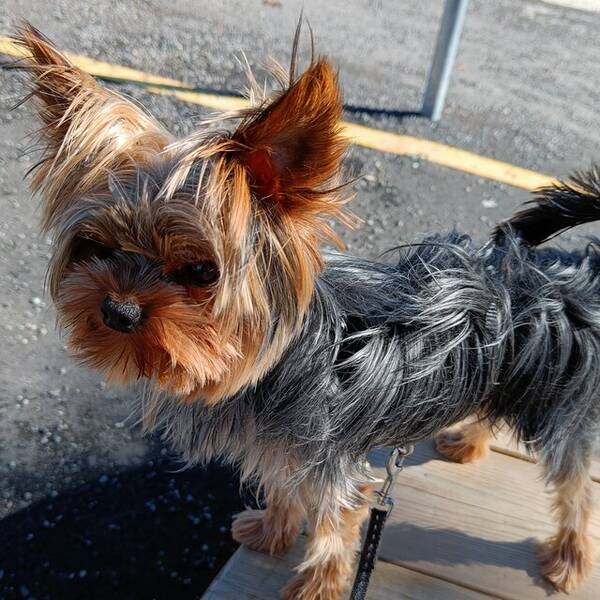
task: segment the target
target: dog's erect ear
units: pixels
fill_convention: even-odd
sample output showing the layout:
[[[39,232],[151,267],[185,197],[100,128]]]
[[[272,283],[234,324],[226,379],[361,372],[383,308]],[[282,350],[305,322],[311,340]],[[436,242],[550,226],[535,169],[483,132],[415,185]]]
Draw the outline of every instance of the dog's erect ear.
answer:
[[[340,120],[342,109],[342,102],[336,74],[328,62],[322,58],[311,65],[306,72],[270,103],[249,111],[235,133],[234,138],[241,146],[240,158],[247,168],[251,185],[256,196],[282,204],[310,202],[322,187],[338,172],[342,156],[346,148],[346,143],[340,134]]]
[[[32,184],[33,189],[42,193],[46,202],[44,206],[44,226],[52,229],[56,219],[70,204],[75,197],[107,188],[108,172],[117,177],[134,169],[136,162],[142,162],[151,154],[160,151],[171,139],[165,131],[138,107],[118,94],[104,88],[96,82],[94,78],[75,66],[33,27],[26,23],[19,31],[15,41],[24,49],[24,63],[30,75],[33,96],[38,102],[38,110],[42,125],[40,137],[44,147],[42,161],[38,166]]]

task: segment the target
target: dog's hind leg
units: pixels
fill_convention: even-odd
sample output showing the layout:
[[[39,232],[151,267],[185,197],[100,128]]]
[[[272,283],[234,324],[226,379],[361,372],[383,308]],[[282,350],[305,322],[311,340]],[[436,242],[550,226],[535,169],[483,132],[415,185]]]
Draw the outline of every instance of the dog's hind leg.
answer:
[[[254,550],[272,555],[280,554],[286,551],[294,542],[299,534],[304,516],[304,509],[299,499],[282,491],[272,489],[267,495],[267,507],[263,510],[248,509],[236,515],[232,525],[232,537],[240,543]]]
[[[439,453],[446,458],[452,461],[462,463],[466,463],[485,458],[489,451],[489,444],[491,436],[491,430],[489,422],[484,419],[475,419],[477,420],[462,424],[457,427],[445,429],[439,432],[435,438],[436,448]]]
[[[540,546],[539,555],[541,573],[558,591],[569,592],[576,588],[591,572],[593,565],[594,552],[588,529],[592,508],[592,486],[589,472],[591,452],[580,444],[575,448],[563,453],[569,455],[559,469],[554,460],[544,461],[548,479],[554,486],[556,494],[553,507],[558,520],[558,532]]]

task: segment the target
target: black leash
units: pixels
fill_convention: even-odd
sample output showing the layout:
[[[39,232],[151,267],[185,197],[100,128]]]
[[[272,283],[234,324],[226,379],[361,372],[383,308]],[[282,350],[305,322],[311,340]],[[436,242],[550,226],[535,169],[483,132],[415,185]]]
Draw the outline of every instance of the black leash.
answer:
[[[365,600],[371,575],[375,567],[380,542],[384,526],[394,506],[394,501],[392,495],[393,486],[398,475],[402,470],[404,461],[414,451],[414,445],[397,447],[391,453],[386,463],[387,477],[381,489],[377,492],[378,498],[377,503],[372,506],[366,536],[363,544],[356,575],[349,600]]]

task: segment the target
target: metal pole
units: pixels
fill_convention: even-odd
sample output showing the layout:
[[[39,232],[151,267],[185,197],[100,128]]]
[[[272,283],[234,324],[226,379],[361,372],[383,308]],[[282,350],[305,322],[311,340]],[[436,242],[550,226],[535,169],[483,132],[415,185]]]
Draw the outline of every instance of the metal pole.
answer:
[[[429,118],[433,121],[439,121],[441,116],[450,80],[453,65],[456,57],[459,41],[463,26],[469,0],[446,0],[446,1],[427,84],[423,98],[421,114]]]

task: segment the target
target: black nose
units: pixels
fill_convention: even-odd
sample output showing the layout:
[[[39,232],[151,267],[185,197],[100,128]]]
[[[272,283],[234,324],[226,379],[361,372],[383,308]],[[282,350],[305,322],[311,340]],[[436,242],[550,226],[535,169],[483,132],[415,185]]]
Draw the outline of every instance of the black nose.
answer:
[[[117,331],[127,333],[133,332],[141,320],[142,314],[141,306],[131,302],[120,303],[108,297],[101,302],[101,311],[104,324]]]

